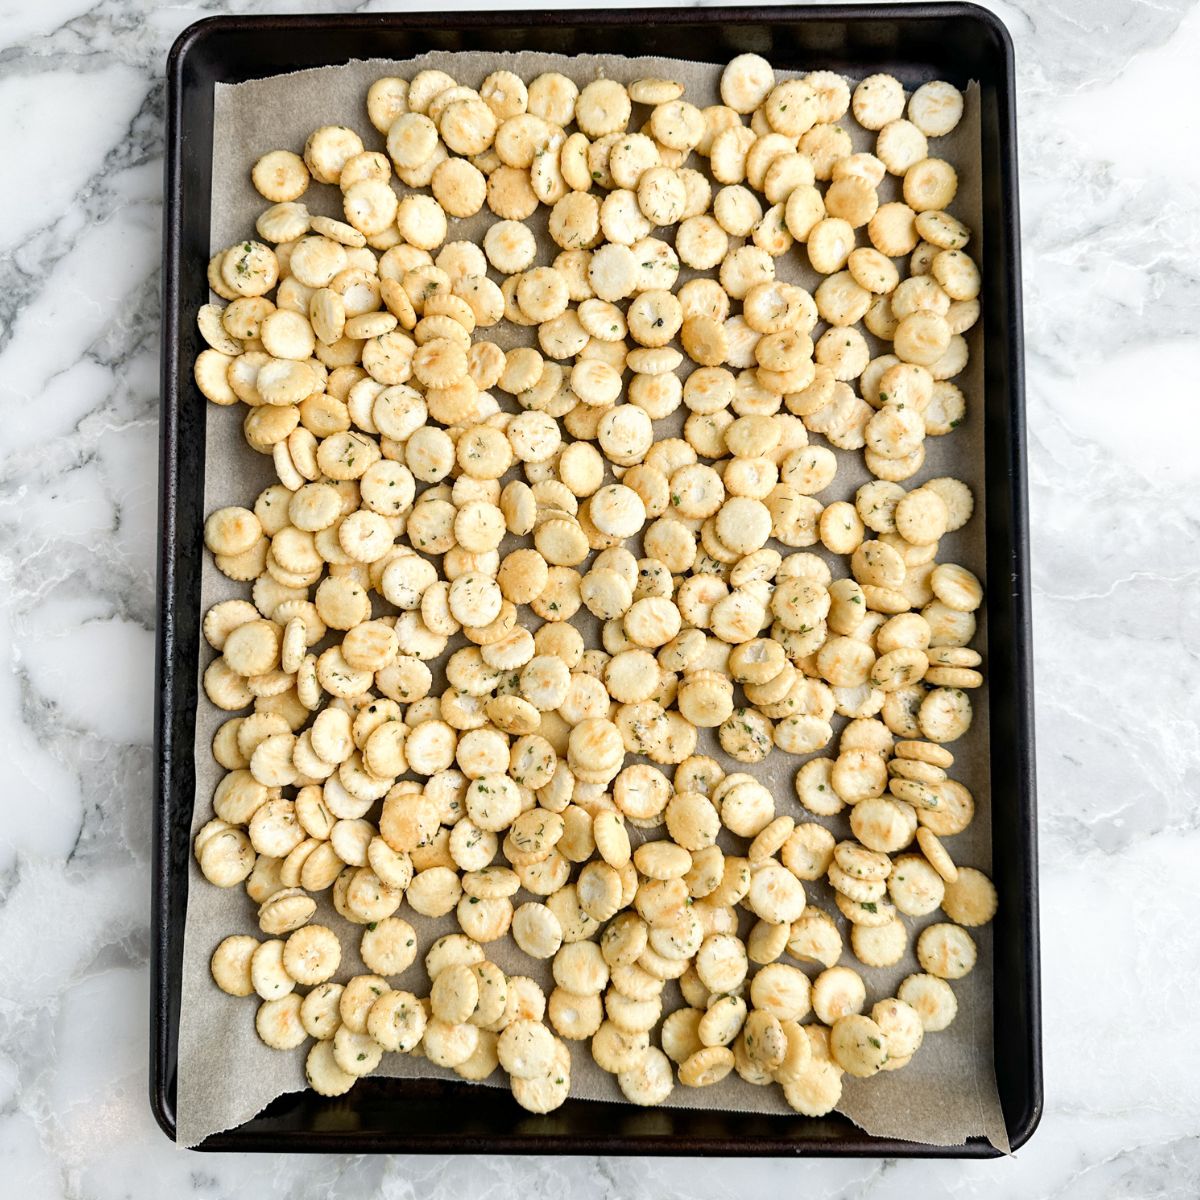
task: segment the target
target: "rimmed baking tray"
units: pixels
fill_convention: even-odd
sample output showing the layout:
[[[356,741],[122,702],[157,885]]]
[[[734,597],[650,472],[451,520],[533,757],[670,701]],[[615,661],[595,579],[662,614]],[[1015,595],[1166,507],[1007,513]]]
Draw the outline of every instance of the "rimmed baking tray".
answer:
[[[214,86],[361,58],[410,57],[428,50],[530,50],[672,56],[719,63],[752,49],[782,68],[829,68],[852,74],[889,71],[911,87],[931,77],[981,85],[984,291],[986,490],[993,869],[1000,900],[994,938],[995,1069],[1009,1137],[1014,1150],[1032,1135],[1042,1111],[1037,876],[1024,400],[1013,56],[1008,32],[994,15],[972,4],[943,4],[300,16],[217,17],[185,29],[169,54],[165,191],[158,607],[150,1099],[163,1131],[174,1138],[178,1024],[194,771],[192,751],[197,695],[205,402],[192,382],[192,364],[201,347],[193,313],[206,300]],[[574,1099],[549,1116],[531,1117],[503,1090],[440,1081],[367,1078],[345,1097],[326,1100],[310,1092],[280,1096],[252,1121],[203,1142],[205,1150],[585,1154],[818,1155],[982,1158],[998,1153],[984,1139],[948,1148],[869,1136],[837,1113],[820,1120],[678,1109],[634,1110]]]

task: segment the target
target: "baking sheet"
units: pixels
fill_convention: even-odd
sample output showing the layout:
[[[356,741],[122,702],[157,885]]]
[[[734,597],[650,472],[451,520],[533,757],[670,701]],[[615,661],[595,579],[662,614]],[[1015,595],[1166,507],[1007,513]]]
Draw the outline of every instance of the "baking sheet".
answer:
[[[701,106],[718,101],[719,65],[646,58],[439,52],[404,61],[370,60],[216,88],[210,235],[212,252],[249,235],[264,204],[249,182],[249,167],[260,154],[278,147],[300,150],[310,130],[324,124],[342,124],[358,130],[368,149],[384,147],[365,115],[365,96],[370,83],[384,73],[410,77],[424,67],[439,67],[472,87],[497,68],[511,69],[527,80],[546,70],[560,70],[581,85],[601,75],[627,82],[650,74],[678,78],[687,85],[686,98]],[[226,891],[209,886],[192,860],[185,937],[179,1047],[177,1110],[179,1144],[193,1146],[210,1134],[243,1124],[279,1094],[303,1089],[304,1049],[278,1053],[259,1042],[254,1029],[254,1000],[226,996],[211,981],[207,961],[220,940],[232,932],[257,932],[255,907],[240,887]],[[928,1037],[909,1067],[866,1080],[845,1077],[840,1111],[870,1134],[950,1146],[980,1134],[1005,1152],[1009,1148],[992,1066],[992,931],[975,930],[979,960],[970,977],[954,983],[960,1014],[948,1030]],[[968,419],[951,437],[928,439],[926,464],[912,484],[948,473],[967,480],[976,494],[976,512],[965,529],[942,540],[938,561],[959,561],[985,578],[982,323],[968,333],[972,361],[957,381],[968,398]],[[241,433],[241,409],[207,407],[205,512],[227,504],[252,504],[259,490],[275,480],[270,459],[250,451]],[[989,870],[991,840],[987,688],[974,693],[975,721],[969,734],[955,743],[953,776],[971,788],[977,805],[973,825],[948,843],[956,861]],[[976,231],[981,229],[979,96],[972,84],[959,128],[930,149],[958,167],[960,187],[953,209]],[[732,1074],[716,1087],[697,1090],[676,1086],[667,1104],[682,1108],[727,1109],[792,1115],[778,1087],[756,1088]],[[223,772],[210,755],[211,736],[228,716],[202,700],[198,706],[195,743],[196,785],[193,833],[211,816],[211,796]],[[825,824],[839,837],[849,836],[847,817],[813,818],[795,802],[791,781],[802,760],[776,750],[760,767],[747,768],[772,786],[779,812]],[[615,1080],[592,1063],[586,1042],[572,1044],[572,1097],[624,1102]],[[487,946],[489,956],[508,973],[529,975],[551,991],[549,963],[530,959],[507,938]],[[843,956],[865,978],[869,1004],[890,994],[917,967],[911,953],[893,968],[873,969]],[[338,933],[344,953],[338,980],[364,970],[357,952],[359,932],[334,913],[325,895],[315,918]],[[821,498],[826,503],[851,495],[868,477],[859,452],[838,452],[838,477]],[[206,554],[202,572],[201,607],[249,592],[217,572]],[[407,1056],[386,1054],[379,1075],[456,1078],[453,1072]],[[818,280],[801,251],[776,259],[777,275],[812,289]],[[422,944],[458,927],[452,915],[435,921],[420,917],[404,905],[398,913],[415,926]],[[314,183],[303,198],[311,211],[340,216],[340,192]],[[452,221],[447,240],[478,239],[494,217],[486,210],[473,219]],[[833,914],[848,941],[848,928],[824,882],[805,884],[810,902]],[[426,995],[428,984],[420,958],[392,984]],[[530,332],[502,325],[486,333],[504,347],[531,342]],[[545,209],[540,209],[538,264],[549,264],[559,249],[544,235]],[[703,731],[698,752],[713,753],[729,769],[748,769],[722,755],[710,731]],[[683,409],[655,425],[656,437],[676,436],[686,414]],[[922,919],[905,918],[913,946],[920,929],[943,918],[937,913]],[[847,120],[858,149],[868,149],[874,137]],[[675,983],[664,992],[664,1013],[682,1003]],[[975,646],[986,656],[986,617],[982,612]],[[881,200],[894,198],[899,182],[890,176],[881,187]],[[199,675],[214,655],[206,644],[200,654]],[[589,639],[590,616],[583,609],[576,619]],[[488,1084],[507,1087],[506,1076],[498,1069]],[[846,566],[827,555],[839,576]],[[646,114],[635,109],[633,128]],[[777,69],[779,79],[798,74]],[[886,349],[869,338],[876,354]]]

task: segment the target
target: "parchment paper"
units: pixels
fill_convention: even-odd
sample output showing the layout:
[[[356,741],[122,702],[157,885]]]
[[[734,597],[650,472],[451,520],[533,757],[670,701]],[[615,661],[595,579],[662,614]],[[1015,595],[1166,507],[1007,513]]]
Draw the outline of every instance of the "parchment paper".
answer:
[[[439,67],[473,87],[495,68],[507,67],[526,79],[557,69],[581,85],[601,75],[627,82],[649,75],[677,78],[687,85],[686,98],[700,106],[718,102],[719,65],[644,58],[437,52],[404,62],[377,60],[216,87],[211,230],[212,252],[253,234],[254,220],[265,204],[250,185],[249,168],[258,155],[279,147],[300,151],[310,130],[339,123],[358,130],[368,149],[385,147],[365,115],[365,96],[370,83],[383,74],[410,77],[424,67]],[[304,1089],[304,1048],[284,1053],[267,1048],[255,1035],[255,1000],[228,997],[212,983],[208,963],[215,945],[232,932],[257,932],[255,907],[240,888],[221,890],[208,885],[191,859],[183,976],[178,1075],[178,1143],[188,1146],[248,1120],[279,1094]],[[987,928],[973,931],[979,948],[978,966],[966,979],[954,983],[959,1016],[946,1032],[929,1035],[909,1066],[863,1081],[846,1076],[840,1110],[871,1134],[951,1146],[979,1134],[1007,1152],[1008,1142],[994,1080],[992,1038],[992,940]],[[965,529],[942,540],[939,561],[959,561],[984,577],[983,351],[981,323],[969,333],[971,365],[958,381],[968,399],[968,419],[952,436],[927,439],[927,462],[911,485],[949,473],[969,481],[976,496],[975,514]],[[207,414],[205,512],[229,504],[251,505],[259,490],[275,480],[270,459],[248,449],[241,434],[242,411],[209,405]],[[972,826],[948,844],[956,862],[990,868],[991,826],[986,688],[972,693],[976,717],[968,735],[954,744],[953,776],[971,788],[978,806]],[[961,126],[930,149],[958,167],[960,190],[953,208],[976,232],[982,229],[978,89],[971,85]],[[667,1103],[675,1107],[791,1114],[778,1087],[753,1087],[732,1073],[719,1085],[697,1091],[677,1085]],[[772,787],[779,812],[826,824],[839,838],[850,836],[847,817],[812,818],[796,802],[791,782],[801,760],[777,750],[758,768],[732,763],[705,730],[697,752],[715,754],[729,770],[751,770]],[[835,916],[848,944],[843,960],[862,973],[868,989],[868,1005],[893,994],[904,976],[918,969],[911,949],[921,928],[944,917],[904,918],[911,932],[910,954],[888,970],[860,966],[849,952],[849,929],[823,882],[805,884],[810,900]],[[223,771],[211,757],[211,738],[227,715],[205,701],[200,687],[195,742],[197,790],[192,833],[212,816],[211,797]],[[572,1045],[572,1096],[624,1102],[614,1079],[595,1066],[584,1041]],[[509,938],[488,945],[488,953],[507,973],[530,975],[551,991],[549,963],[529,959]],[[338,980],[365,970],[358,955],[359,932],[335,913],[325,895],[315,918],[338,932],[344,953]],[[839,474],[821,500],[847,499],[868,476],[860,452],[838,452]],[[379,1072],[392,1076],[458,1078],[420,1058],[389,1054]],[[205,555],[201,606],[249,592],[217,572]],[[421,946],[458,927],[452,915],[432,922],[403,905],[399,913],[417,928]],[[777,275],[813,288],[818,280],[797,248],[776,261]],[[311,210],[341,217],[339,190],[314,184],[303,198]],[[451,221],[448,240],[477,239],[494,217],[486,210],[471,221]],[[422,956],[392,985],[427,995]],[[530,341],[530,333],[502,324],[486,334],[504,347]],[[656,438],[676,436],[687,413],[684,409],[656,425]],[[546,235],[543,207],[538,264],[550,263],[558,250]],[[672,982],[664,992],[664,1014],[683,1002]],[[869,149],[873,138],[847,119],[859,149]],[[881,187],[881,200],[897,198],[899,181],[890,176]],[[578,622],[591,646],[599,644],[585,609]],[[981,612],[976,646],[986,654],[986,623]],[[200,654],[201,675],[213,655],[205,644]],[[649,115],[635,106],[632,129]],[[488,1084],[508,1086],[499,1068]],[[833,749],[844,718],[835,717]],[[887,348],[871,339],[873,355]]]

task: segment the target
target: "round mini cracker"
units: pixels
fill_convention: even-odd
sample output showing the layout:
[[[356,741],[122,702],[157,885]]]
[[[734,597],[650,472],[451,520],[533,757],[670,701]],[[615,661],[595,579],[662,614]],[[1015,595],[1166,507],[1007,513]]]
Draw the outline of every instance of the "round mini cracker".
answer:
[[[226,994],[234,996],[247,996],[253,994],[255,989],[251,973],[251,960],[259,944],[258,939],[248,935],[231,935],[223,940],[214,951],[210,963],[210,970],[214,981]]]
[[[305,1065],[305,1077],[309,1086],[320,1095],[327,1097],[343,1096],[354,1084],[357,1077],[342,1070],[334,1059],[332,1039],[316,1041],[307,1054]]]
[[[919,917],[933,912],[942,904],[945,892],[945,884],[940,874],[921,855],[905,854],[895,858],[887,883],[888,892],[897,909],[906,916]]]
[[[406,1053],[415,1050],[420,1043],[427,1021],[425,1010],[420,1000],[410,992],[399,990],[390,990],[385,992],[373,1002],[367,1014],[366,1027],[370,1037],[386,1051]]]
[[[360,944],[360,956],[368,970],[382,976],[393,976],[403,973],[415,960],[418,950],[415,930],[407,921],[395,916],[389,916],[380,921],[372,923],[364,930]]]
[[[908,946],[908,934],[904,923],[894,916],[887,924],[871,927],[856,924],[851,927],[851,947],[856,957],[865,965],[871,967],[885,967],[892,966],[903,958]]]
[[[945,980],[959,979],[970,973],[976,962],[977,952],[974,940],[966,930],[955,924],[941,923],[926,927],[917,940],[917,957],[924,971]]]
[[[549,1071],[555,1060],[557,1040],[543,1024],[528,1020],[518,1020],[507,1026],[500,1036],[497,1052],[501,1064],[511,1077],[525,1080],[541,1078]]]
[[[966,927],[976,927],[989,923],[995,915],[998,903],[996,890],[990,879],[983,872],[971,867],[957,868],[956,877],[946,884],[942,907],[948,917],[959,925]]]
[[[836,1063],[849,1074],[863,1078],[869,1077],[877,1073],[888,1060],[888,1044],[886,1036],[878,1024],[870,1018],[859,1014],[849,1014],[836,1020],[831,1027],[830,1038],[830,1053]]]
[[[309,1036],[301,1018],[302,999],[298,994],[292,993],[282,998],[261,1002],[256,1014],[255,1027],[260,1040],[273,1049],[284,1050],[294,1049],[302,1044]]]
[[[662,1051],[655,1047],[649,1047],[642,1059],[633,1069],[617,1072],[617,1083],[628,1102],[641,1106],[651,1106],[663,1103],[673,1091],[674,1082],[671,1061]]]
[[[948,135],[958,124],[962,116],[964,104],[962,93],[953,85],[939,79],[923,84],[914,91],[908,102],[908,117],[927,137],[940,137]]]
[[[324,983],[312,989],[303,999],[300,1012],[300,1019],[308,1035],[318,1040],[326,1040],[332,1038],[341,1023],[339,1007],[340,999],[343,989],[342,985],[333,983]]]
[[[898,998],[913,1007],[919,1017],[926,1032],[940,1032],[952,1023],[957,1013],[958,1007],[954,991],[945,980],[931,974],[914,974],[907,977],[901,984],[897,992]]]
[[[324,983],[336,973],[341,961],[341,946],[335,933],[324,925],[307,925],[289,935],[281,953],[282,965],[292,979],[306,986]]]

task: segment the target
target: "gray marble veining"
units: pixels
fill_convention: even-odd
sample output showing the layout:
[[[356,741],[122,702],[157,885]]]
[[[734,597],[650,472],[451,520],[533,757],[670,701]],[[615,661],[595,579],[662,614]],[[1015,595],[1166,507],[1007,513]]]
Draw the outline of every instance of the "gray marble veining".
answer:
[[[6,1194],[84,1200],[165,1195],[432,1198],[470,1196],[705,1198],[754,1192],[844,1197],[942,1196],[1192,1197],[1200,1193],[1200,1060],[1190,1028],[1200,961],[1193,867],[1200,852],[1200,736],[1194,714],[1200,695],[1200,460],[1194,449],[1200,284],[1195,115],[1200,109],[1200,8],[1186,0],[1025,0],[994,4],[1015,38],[1019,73],[1037,669],[1048,1113],[1038,1134],[1014,1159],[997,1163],[755,1162],[201,1157],[173,1149],[155,1128],[145,1101],[157,426],[157,314],[164,59],[174,35],[200,14],[271,9],[269,4],[156,5],[148,0],[0,0],[0,146],[11,170],[0,203],[0,598],[0,733],[6,820],[0,833],[0,1142]],[[385,9],[335,0],[292,9]]]

